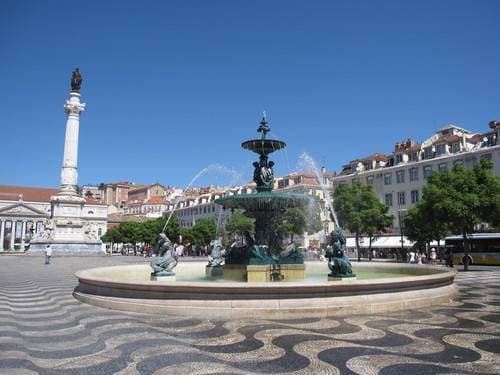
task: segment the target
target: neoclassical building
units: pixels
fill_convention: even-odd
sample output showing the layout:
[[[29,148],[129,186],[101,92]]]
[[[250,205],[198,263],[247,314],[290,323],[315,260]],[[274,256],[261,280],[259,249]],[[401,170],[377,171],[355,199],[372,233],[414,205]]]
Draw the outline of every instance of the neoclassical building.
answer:
[[[31,239],[35,234],[43,232],[48,220],[52,217],[51,197],[56,195],[60,191],[57,189],[0,185],[0,251],[23,251],[27,249]],[[107,213],[107,207],[90,198],[86,198],[86,202],[84,207],[83,218],[85,221],[88,229],[97,239],[106,232]]]
[[[406,211],[417,203],[422,197],[423,188],[429,175],[434,171],[439,172],[449,170],[457,164],[470,168],[481,159],[488,159],[494,162],[494,173],[500,176],[500,122],[494,121],[489,123],[490,131],[476,134],[455,125],[446,125],[425,141],[421,143],[408,139],[395,145],[394,150],[391,154],[376,153],[366,157],[354,160],[343,166],[342,172],[333,178],[333,188],[341,184],[365,183],[371,185],[381,201],[389,207],[389,212],[394,215],[393,231],[399,234],[402,218]]]

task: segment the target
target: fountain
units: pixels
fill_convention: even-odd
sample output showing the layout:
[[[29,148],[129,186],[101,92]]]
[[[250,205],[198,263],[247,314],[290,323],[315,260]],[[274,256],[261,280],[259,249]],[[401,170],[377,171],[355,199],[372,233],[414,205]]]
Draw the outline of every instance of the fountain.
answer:
[[[221,197],[215,202],[228,209],[241,209],[255,219],[255,236],[246,233],[246,244],[239,247],[235,245],[225,252],[218,240],[211,243],[213,250],[207,266],[206,261],[178,263],[169,251],[169,242],[164,238],[164,245],[159,248],[160,257],[150,265],[144,264],[96,268],[77,272],[78,284],[72,295],[79,301],[112,309],[144,313],[198,316],[204,318],[280,318],[314,316],[319,317],[363,313],[381,313],[413,308],[420,308],[440,303],[446,303],[459,292],[454,282],[456,271],[430,266],[387,263],[377,265],[362,263],[352,266],[344,254],[345,240],[341,231],[330,234],[332,248],[328,264],[332,274],[327,276],[327,264],[320,262],[308,262],[305,268],[303,256],[293,243],[284,244],[283,239],[275,230],[274,225],[280,221],[288,208],[307,206],[309,198],[304,195],[273,192],[273,162],[268,159],[270,154],[285,147],[285,142],[265,137],[270,130],[264,117],[258,130],[262,138],[242,142],[242,147],[258,154],[260,160],[254,163],[254,180],[257,185],[257,193]]]
[[[267,139],[267,133],[271,130],[264,116],[257,131],[261,133],[261,138],[249,140],[242,143],[242,147],[259,155],[259,161],[253,163],[254,169],[253,179],[256,184],[257,193],[251,194],[235,195],[219,198],[214,202],[228,209],[244,209],[247,216],[255,219],[255,238],[248,234],[246,236],[246,245],[241,247],[231,247],[225,257],[225,263],[223,273],[223,278],[239,281],[283,281],[304,280],[304,256],[293,243],[285,244],[281,234],[275,230],[275,225],[283,221],[283,214],[290,208],[303,208],[308,205],[310,198],[303,194],[279,193],[273,192],[274,176],[273,170],[274,162],[269,160],[269,154],[286,147],[285,142],[274,139]]]

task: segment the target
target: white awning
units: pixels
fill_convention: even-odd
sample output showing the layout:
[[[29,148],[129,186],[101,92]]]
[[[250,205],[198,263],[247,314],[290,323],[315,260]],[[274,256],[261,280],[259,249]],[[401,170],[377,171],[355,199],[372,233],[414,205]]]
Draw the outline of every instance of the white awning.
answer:
[[[401,248],[401,236],[380,236],[372,239],[372,248]],[[360,237],[359,242],[360,248],[369,248],[369,237]],[[347,248],[355,248],[355,237],[348,237],[346,240],[346,244]],[[405,237],[403,235],[404,247],[409,248],[413,246],[414,242],[410,241]]]

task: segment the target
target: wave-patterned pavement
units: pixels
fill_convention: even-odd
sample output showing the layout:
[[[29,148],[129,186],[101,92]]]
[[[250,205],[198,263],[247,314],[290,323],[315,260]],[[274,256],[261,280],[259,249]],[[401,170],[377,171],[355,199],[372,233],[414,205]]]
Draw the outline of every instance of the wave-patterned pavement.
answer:
[[[85,268],[146,261],[138,257],[80,258],[54,258],[52,264],[45,266],[41,258],[17,256],[0,256],[0,373],[11,374],[276,374],[441,374],[500,373],[500,268],[487,268],[457,275],[461,293],[458,300],[431,308],[380,315],[361,315],[319,319],[268,320],[262,319],[228,320],[206,320],[190,318],[188,310],[185,317],[144,315],[112,311],[83,304],[73,299],[72,292],[77,283],[74,272]]]

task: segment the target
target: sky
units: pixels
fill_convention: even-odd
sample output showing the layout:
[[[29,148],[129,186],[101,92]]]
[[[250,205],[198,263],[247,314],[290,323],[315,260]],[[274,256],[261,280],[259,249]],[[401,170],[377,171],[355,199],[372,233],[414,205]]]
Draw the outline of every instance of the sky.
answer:
[[[78,66],[83,76],[81,94],[87,110],[81,114],[78,169],[80,185],[119,181],[186,187],[199,172],[210,166],[192,185],[230,185],[240,173],[242,182],[251,180],[256,156],[240,147],[242,141],[255,138],[263,110],[267,112],[272,137],[287,142],[287,149],[271,155],[277,176],[303,169],[299,157],[305,152],[330,171],[338,171],[348,161],[377,152],[391,153],[395,143],[410,138],[423,142],[444,124],[452,123],[475,132],[487,132],[489,120],[500,119],[500,1],[359,1],[240,1],[34,1],[3,0],[0,4],[0,184],[58,188],[63,154],[66,116],[63,107],[70,90],[71,71]]]

